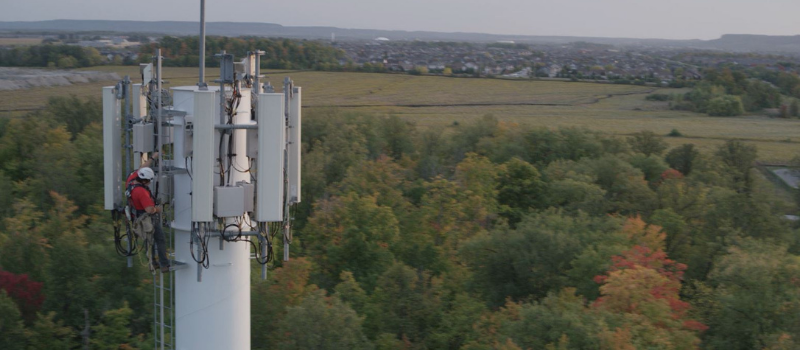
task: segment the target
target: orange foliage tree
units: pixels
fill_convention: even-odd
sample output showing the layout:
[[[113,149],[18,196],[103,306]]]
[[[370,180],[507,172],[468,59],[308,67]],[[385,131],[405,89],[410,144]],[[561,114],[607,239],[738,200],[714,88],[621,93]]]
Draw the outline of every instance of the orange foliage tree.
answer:
[[[601,296],[592,304],[592,308],[606,311],[622,316],[615,322],[609,322],[610,328],[599,334],[605,348],[612,349],[625,349],[631,346],[642,347],[654,346],[667,349],[681,349],[696,348],[700,341],[696,334],[708,328],[704,324],[688,318],[689,303],[681,300],[679,294],[681,283],[686,266],[668,258],[664,250],[664,235],[658,226],[645,224],[640,217],[629,218],[622,231],[637,245],[618,256],[612,258],[613,263],[606,274],[594,277],[596,282],[602,284],[600,288]]]

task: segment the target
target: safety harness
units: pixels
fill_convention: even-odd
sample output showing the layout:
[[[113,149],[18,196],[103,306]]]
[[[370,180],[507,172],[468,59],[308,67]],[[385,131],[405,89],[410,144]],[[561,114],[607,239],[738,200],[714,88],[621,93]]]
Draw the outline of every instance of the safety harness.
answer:
[[[136,209],[133,202],[132,195],[134,190],[140,187],[145,189],[152,200],[153,196],[146,186],[139,183],[131,182],[126,191],[126,195],[128,203],[125,209],[126,216],[131,224],[133,232],[140,238],[146,239],[151,237],[155,230],[150,214],[143,210]]]

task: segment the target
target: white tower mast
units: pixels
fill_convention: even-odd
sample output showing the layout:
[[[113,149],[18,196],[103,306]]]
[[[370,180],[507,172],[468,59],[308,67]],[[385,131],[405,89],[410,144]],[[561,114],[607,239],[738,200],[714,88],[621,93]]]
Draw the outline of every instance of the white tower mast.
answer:
[[[127,203],[122,182],[122,155],[134,151],[144,154],[158,151],[163,153],[158,176],[159,189],[158,198],[165,207],[166,233],[174,232],[174,237],[167,237],[168,242],[174,241],[174,252],[170,252],[172,263],[171,271],[157,276],[161,283],[154,283],[161,293],[155,302],[162,315],[156,317],[156,348],[186,350],[209,349],[244,350],[251,348],[250,299],[251,255],[262,264],[262,278],[266,277],[265,264],[273,246],[266,231],[267,223],[280,222],[285,235],[290,235],[291,219],[288,208],[300,201],[300,156],[301,90],[287,79],[284,93],[262,92],[259,85],[260,57],[263,52],[250,52],[241,63],[234,63],[232,55],[222,53],[219,86],[205,86],[201,78],[198,86],[173,87],[171,101],[151,105],[147,116],[140,117],[145,97],[134,96],[133,138],[135,145],[125,144],[120,131],[128,127],[121,122],[120,99],[125,98],[112,87],[104,87],[105,209],[122,212]],[[144,90],[150,101],[159,101],[170,95],[150,86],[160,86],[162,74],[159,64],[151,81],[152,64],[142,68],[144,83],[133,90]],[[172,297],[164,297],[166,289]]]

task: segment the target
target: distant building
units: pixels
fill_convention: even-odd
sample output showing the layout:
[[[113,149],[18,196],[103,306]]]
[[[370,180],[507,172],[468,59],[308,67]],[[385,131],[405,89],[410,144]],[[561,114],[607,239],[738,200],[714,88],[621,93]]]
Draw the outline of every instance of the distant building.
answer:
[[[82,47],[105,48],[124,48],[126,47],[140,45],[140,42],[131,42],[127,41],[127,39],[119,37],[115,37],[111,39],[105,39],[89,41],[79,41],[78,45]]]
[[[113,42],[110,40],[96,40],[94,41],[80,41],[79,40],[78,45],[82,47],[92,47],[96,48],[111,47],[113,46]]]
[[[552,78],[557,76],[562,71],[562,67],[559,66],[555,64],[552,64],[547,71],[548,76]]]
[[[378,37],[373,40],[377,41],[391,41],[388,38],[384,37]]]

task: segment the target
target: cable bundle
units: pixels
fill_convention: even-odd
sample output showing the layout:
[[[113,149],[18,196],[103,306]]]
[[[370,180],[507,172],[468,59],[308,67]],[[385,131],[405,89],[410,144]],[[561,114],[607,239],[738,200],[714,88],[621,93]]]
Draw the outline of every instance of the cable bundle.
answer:
[[[111,213],[114,226],[114,237],[115,247],[118,254],[124,257],[129,257],[137,254],[139,250],[138,247],[139,244],[137,235],[132,234],[130,224],[126,218],[125,221],[125,230],[124,235],[121,231],[122,227],[122,221],[124,216],[120,210],[112,210]]]

